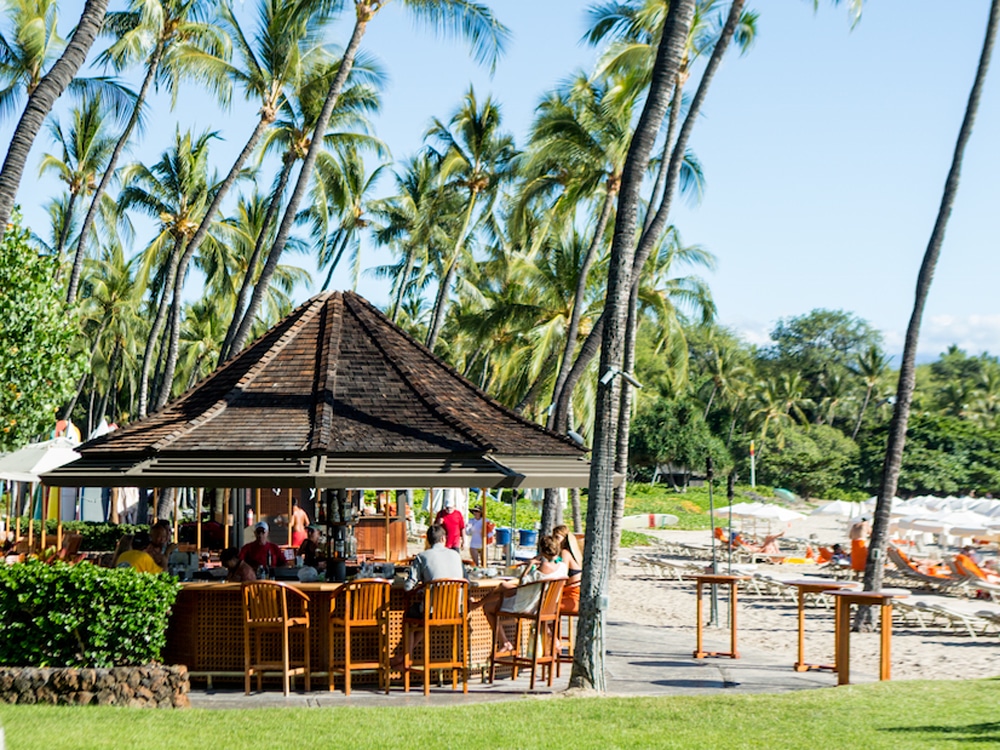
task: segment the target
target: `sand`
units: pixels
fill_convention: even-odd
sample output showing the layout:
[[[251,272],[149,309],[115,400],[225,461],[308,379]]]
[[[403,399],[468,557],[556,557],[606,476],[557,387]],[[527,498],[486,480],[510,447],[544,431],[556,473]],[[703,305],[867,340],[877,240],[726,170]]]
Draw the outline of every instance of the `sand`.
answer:
[[[930,624],[925,628],[894,623],[892,646],[892,679],[958,679],[1000,677],[1000,637],[995,626],[986,634],[972,637],[965,631]],[[694,637],[695,600],[693,583],[651,576],[641,568],[628,562],[632,555],[662,551],[654,548],[635,548],[623,551],[610,592],[610,617],[620,621],[665,628]],[[797,660],[797,610],[794,601],[741,594],[739,602],[739,628],[740,650],[746,654],[754,651],[787,654],[790,665]],[[806,660],[811,663],[830,663],[833,659],[833,610],[811,605],[806,614]],[[808,539],[813,534],[824,545],[847,538],[845,524],[835,519],[812,517],[795,523],[787,530],[786,535]],[[879,633],[853,633],[851,639],[852,670],[874,673],[878,670]],[[799,573],[816,572],[815,566],[796,566],[768,564],[758,566],[757,570],[785,577],[801,577]],[[674,541],[708,544],[709,532],[658,531],[656,536]],[[706,632],[706,645],[710,648],[726,648],[729,631],[709,628]],[[959,597],[947,597],[963,608],[1000,610],[1000,605]],[[720,618],[723,629],[726,624],[725,595],[720,595]],[[915,590],[913,600],[927,594]]]

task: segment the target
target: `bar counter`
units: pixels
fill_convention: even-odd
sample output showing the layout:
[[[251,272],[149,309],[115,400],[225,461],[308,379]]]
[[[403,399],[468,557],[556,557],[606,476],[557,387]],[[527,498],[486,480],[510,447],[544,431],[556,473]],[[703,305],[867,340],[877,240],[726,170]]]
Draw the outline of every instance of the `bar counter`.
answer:
[[[241,583],[188,582],[182,584],[168,624],[166,645],[162,657],[164,664],[185,664],[193,680],[206,679],[210,687],[214,678],[243,678],[244,666]],[[313,673],[326,674],[329,659],[329,619],[331,602],[344,584],[331,582],[301,583],[289,582],[309,597],[311,663]],[[469,665],[472,674],[488,665],[492,645],[489,627],[481,608],[471,613],[469,640],[470,644]],[[391,657],[398,653],[402,636],[402,621],[406,600],[402,580],[393,581],[390,598],[389,639]],[[499,585],[501,580],[488,579],[469,582],[470,601],[477,601]],[[361,644],[360,648],[378,648],[373,635],[370,644]],[[334,642],[335,653],[339,657],[342,644]],[[356,636],[354,651],[358,652],[361,636]],[[353,679],[363,681],[368,676],[363,673]]]

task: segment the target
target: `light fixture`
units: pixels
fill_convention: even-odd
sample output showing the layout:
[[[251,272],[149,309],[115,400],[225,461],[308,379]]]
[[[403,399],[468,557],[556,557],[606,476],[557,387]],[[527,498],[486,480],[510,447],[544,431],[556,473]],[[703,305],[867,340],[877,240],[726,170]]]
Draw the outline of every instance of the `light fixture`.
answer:
[[[609,366],[607,370],[601,378],[600,380],[600,384],[606,386],[611,383],[615,376],[619,375],[636,388],[643,388],[642,384],[632,375],[613,366]]]

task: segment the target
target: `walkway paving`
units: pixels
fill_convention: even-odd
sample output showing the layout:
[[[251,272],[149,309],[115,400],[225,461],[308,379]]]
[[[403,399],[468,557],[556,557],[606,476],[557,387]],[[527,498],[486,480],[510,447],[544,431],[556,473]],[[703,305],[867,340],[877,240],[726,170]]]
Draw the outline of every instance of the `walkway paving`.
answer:
[[[610,622],[607,627],[607,662],[608,694],[630,696],[705,695],[721,693],[773,693],[836,686],[836,675],[828,672],[795,673],[789,655],[740,649],[741,659],[715,658],[697,660],[692,657],[695,634],[620,622]],[[529,692],[529,676],[524,672],[517,680],[503,679],[492,685],[481,681],[477,673],[470,679],[468,695],[452,691],[449,684],[432,688],[430,696],[425,698],[418,684],[408,695],[395,683],[389,695],[364,686],[354,688],[349,698],[341,692],[316,691],[294,693],[286,698],[274,683],[263,692],[245,696],[241,688],[230,687],[191,691],[190,698],[192,707],[211,709],[293,706],[298,707],[355,706],[454,705],[519,699],[529,695],[541,695],[566,690],[570,666],[564,665],[561,679],[556,679],[551,689],[538,680],[535,692]],[[728,648],[728,630],[707,628],[705,644],[709,648]],[[852,683],[876,681],[877,675],[857,671],[856,666],[851,673]]]

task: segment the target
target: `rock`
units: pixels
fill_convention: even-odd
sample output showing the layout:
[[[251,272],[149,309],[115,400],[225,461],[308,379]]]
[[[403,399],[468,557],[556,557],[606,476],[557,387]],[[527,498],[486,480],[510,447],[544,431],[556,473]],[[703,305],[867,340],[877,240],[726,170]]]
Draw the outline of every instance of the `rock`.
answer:
[[[96,693],[96,705],[115,705],[115,697],[112,691],[105,689]]]

